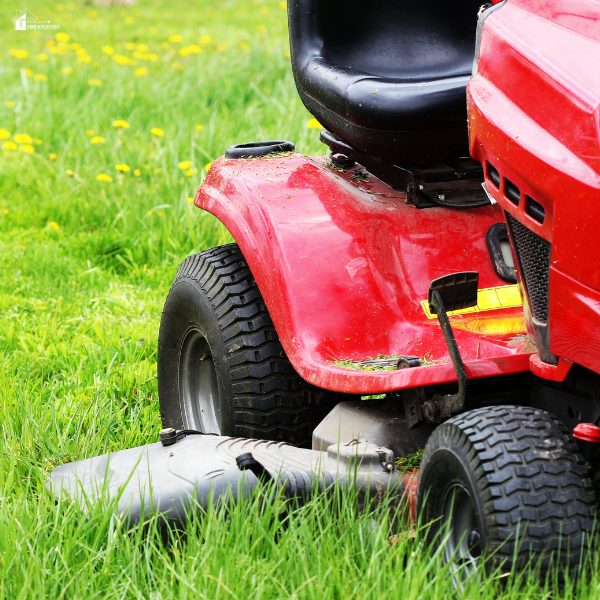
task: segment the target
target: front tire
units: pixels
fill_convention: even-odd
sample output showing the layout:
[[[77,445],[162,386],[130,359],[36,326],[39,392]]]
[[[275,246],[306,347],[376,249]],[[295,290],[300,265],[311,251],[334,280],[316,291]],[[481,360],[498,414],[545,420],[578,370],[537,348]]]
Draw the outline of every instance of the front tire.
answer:
[[[186,428],[225,435],[286,441],[297,445],[310,446],[313,429],[335,403],[335,394],[318,389],[304,381],[295,371],[285,353],[256,283],[238,246],[231,243],[190,256],[179,267],[164,306],[159,333],[158,364],[158,386],[162,420],[165,427]]]
[[[499,566],[506,571],[525,567],[532,558],[545,572],[552,564],[570,568],[577,566],[588,547],[596,513],[595,499],[586,467],[565,426],[549,413],[528,407],[503,406],[469,411],[447,421],[435,430],[427,443],[421,465],[417,504],[425,522],[432,522],[428,535],[433,545],[439,545],[445,537],[444,555],[458,581],[463,579],[484,563],[489,571]]]

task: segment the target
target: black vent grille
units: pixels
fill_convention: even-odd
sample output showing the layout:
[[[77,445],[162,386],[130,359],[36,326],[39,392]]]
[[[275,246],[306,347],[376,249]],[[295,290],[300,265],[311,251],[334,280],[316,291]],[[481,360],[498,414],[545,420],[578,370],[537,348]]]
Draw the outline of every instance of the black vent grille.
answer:
[[[506,216],[516,249],[534,319],[544,324],[548,323],[549,268],[550,264],[550,244],[527,228],[508,213]]]

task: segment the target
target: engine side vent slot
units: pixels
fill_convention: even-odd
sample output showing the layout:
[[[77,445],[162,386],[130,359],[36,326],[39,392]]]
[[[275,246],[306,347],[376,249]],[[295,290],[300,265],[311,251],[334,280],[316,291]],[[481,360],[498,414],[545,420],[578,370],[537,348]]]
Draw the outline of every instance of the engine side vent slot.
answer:
[[[486,168],[488,177],[490,181],[494,184],[496,188],[500,189],[500,177],[498,171],[488,162],[486,162]]]
[[[520,193],[519,188],[508,179],[504,178],[504,193],[507,198],[516,206],[518,206],[520,201]]]
[[[541,224],[543,224],[545,217],[545,210],[543,206],[528,195],[525,195],[526,204],[525,211],[528,215]]]
[[[548,319],[549,278],[550,258],[550,244],[527,228],[510,214],[505,214],[519,262],[534,319],[543,324],[547,324]]]

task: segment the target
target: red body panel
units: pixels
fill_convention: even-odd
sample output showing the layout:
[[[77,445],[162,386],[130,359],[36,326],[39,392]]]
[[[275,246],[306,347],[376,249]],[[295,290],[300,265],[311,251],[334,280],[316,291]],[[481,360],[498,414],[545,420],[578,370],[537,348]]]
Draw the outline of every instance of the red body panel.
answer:
[[[194,203],[218,217],[233,235],[242,250],[261,291],[289,359],[302,377],[321,388],[351,393],[369,394],[456,380],[438,321],[427,316],[420,302],[426,299],[430,281],[454,271],[477,270],[480,274],[480,289],[506,285],[494,272],[485,239],[489,227],[503,218],[498,206],[462,211],[434,208],[419,210],[405,203],[405,197],[370,175],[369,182],[358,182],[326,166],[325,159],[293,154],[287,156],[247,160],[217,160],[197,194]],[[458,343],[469,377],[476,378],[528,370],[532,347],[525,336],[522,308],[514,307],[451,317]],[[338,359],[364,359],[378,355],[409,354],[425,357],[431,365],[391,372],[361,371],[334,366],[331,361]]]
[[[470,82],[468,92],[471,154],[483,162],[487,161],[521,190],[521,201],[518,208],[506,198],[502,182],[499,190],[487,179],[488,190],[501,206],[534,232],[552,243],[549,298],[550,349],[552,353],[600,373],[600,254],[598,246],[600,215],[600,3],[596,0],[510,0],[487,18],[483,25],[477,75]],[[525,193],[544,206],[546,217],[542,225],[525,213]],[[526,319],[530,311],[525,306]]]

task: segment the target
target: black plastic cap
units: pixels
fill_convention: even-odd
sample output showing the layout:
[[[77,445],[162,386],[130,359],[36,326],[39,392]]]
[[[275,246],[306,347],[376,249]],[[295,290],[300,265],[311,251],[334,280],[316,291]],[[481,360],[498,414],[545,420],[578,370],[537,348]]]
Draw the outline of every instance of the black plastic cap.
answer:
[[[230,159],[241,159],[256,158],[265,156],[275,152],[290,152],[295,150],[295,146],[293,142],[284,140],[273,140],[267,141],[253,142],[233,145],[227,148],[225,152],[225,158]]]
[[[245,453],[236,457],[236,462],[239,470],[245,470],[257,464],[256,461],[251,453]]]
[[[163,446],[168,446],[173,444],[177,442],[177,431],[173,428],[163,428],[159,433],[159,437],[160,441]]]

